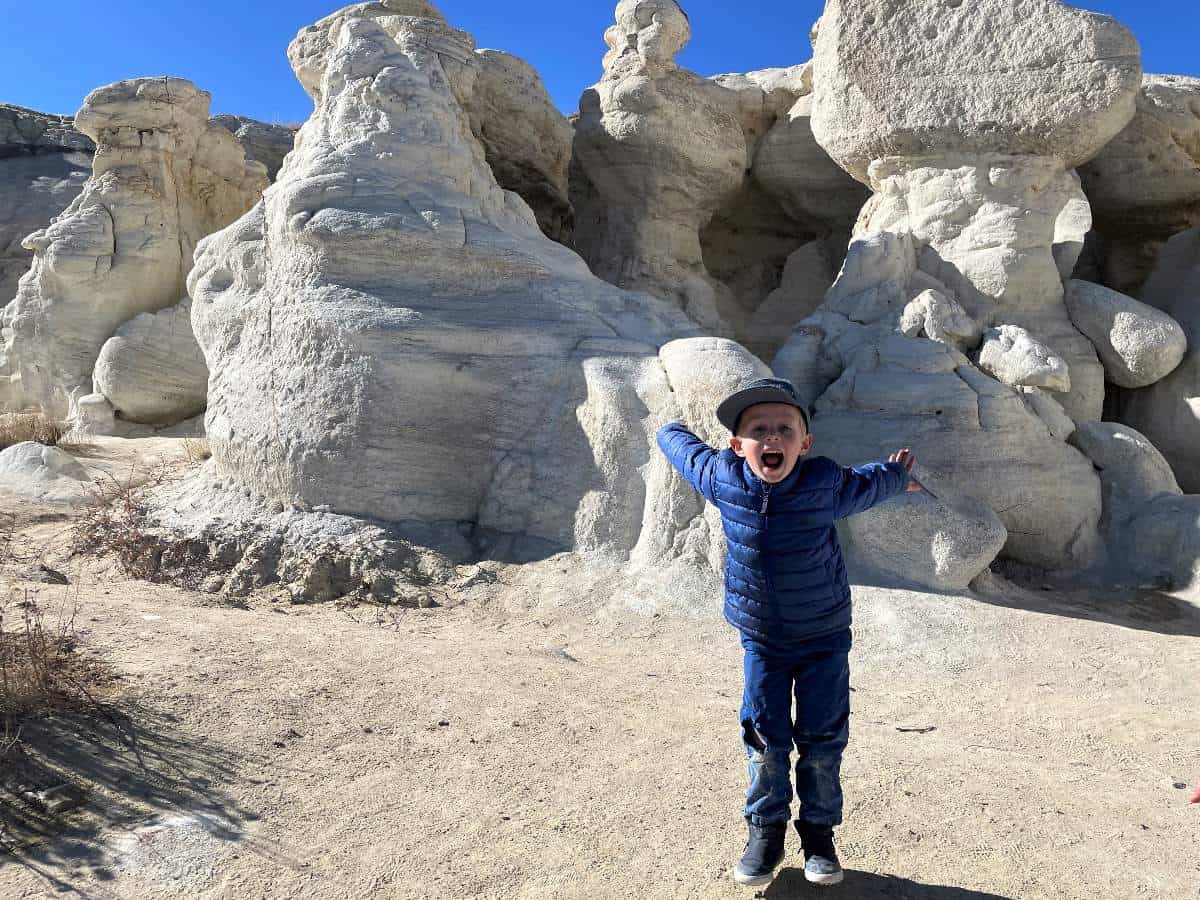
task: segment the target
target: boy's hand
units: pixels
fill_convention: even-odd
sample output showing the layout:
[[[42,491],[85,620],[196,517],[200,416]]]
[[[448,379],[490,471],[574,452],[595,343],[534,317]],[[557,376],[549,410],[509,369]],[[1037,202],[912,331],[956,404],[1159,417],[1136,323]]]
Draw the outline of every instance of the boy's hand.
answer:
[[[923,490],[923,486],[912,476],[912,470],[915,463],[915,456],[909,448],[904,448],[890,456],[888,461],[892,463],[899,463],[903,465],[908,475],[909,479],[905,488],[906,492],[919,492]]]

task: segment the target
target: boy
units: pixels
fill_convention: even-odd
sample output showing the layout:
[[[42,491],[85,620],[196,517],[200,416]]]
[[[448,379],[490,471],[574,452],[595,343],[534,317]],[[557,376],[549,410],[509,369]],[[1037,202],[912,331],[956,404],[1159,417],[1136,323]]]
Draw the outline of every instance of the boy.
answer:
[[[922,489],[909,475],[915,458],[907,448],[892,455],[888,463],[846,469],[823,457],[805,458],[813,444],[805,408],[789,381],[771,378],[754,381],[721,402],[716,416],[733,434],[728,449],[718,453],[679,423],[667,424],[658,433],[659,448],[694,488],[720,510],[727,543],[724,615],[742,633],[745,685],[740,719],[749,762],[749,786],[744,810],[750,837],[734,873],[735,880],[748,886],[766,883],[782,860],[790,804],[789,759],[793,743],[797,751],[796,780],[799,814],[795,824],[801,838],[807,881],[835,885],[844,877],[833,844],[833,827],[841,823],[840,763],[848,735],[849,702],[850,592],[834,521],[867,509],[904,491]],[[791,709],[793,693],[797,704],[794,721]]]

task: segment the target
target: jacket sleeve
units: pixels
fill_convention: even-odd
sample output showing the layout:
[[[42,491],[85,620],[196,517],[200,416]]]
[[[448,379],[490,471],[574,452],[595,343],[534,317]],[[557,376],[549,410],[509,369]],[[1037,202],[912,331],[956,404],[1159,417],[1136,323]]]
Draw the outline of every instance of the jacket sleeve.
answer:
[[[902,463],[871,463],[857,468],[843,467],[837,488],[835,519],[839,519],[862,512],[904,491],[908,480],[908,474]]]
[[[672,422],[662,427],[657,434],[657,441],[660,449],[675,469],[709,502],[716,503],[712,477],[719,453],[695,436],[682,423]]]

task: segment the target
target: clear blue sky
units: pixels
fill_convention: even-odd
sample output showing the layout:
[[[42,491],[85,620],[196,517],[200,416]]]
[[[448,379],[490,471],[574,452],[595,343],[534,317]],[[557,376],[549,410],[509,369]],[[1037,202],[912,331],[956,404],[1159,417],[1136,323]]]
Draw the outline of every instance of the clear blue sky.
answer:
[[[44,5],[23,0],[0,0],[0,101],[48,112],[73,114],[89,89],[124,78],[168,74],[188,78],[213,95],[213,113],[237,113],[268,121],[300,122],[311,112],[311,103],[299,87],[286,62],[285,48],[298,29],[347,4],[334,0],[60,0]],[[480,46],[506,50],[529,61],[542,74],[557,105],[565,112],[575,111],[580,92],[599,78],[604,32],[613,19],[614,0],[435,0],[452,24],[473,34]],[[800,63],[810,57],[809,28],[823,7],[823,0],[682,0],[693,26],[693,41],[680,57],[681,64],[705,75]],[[1146,71],[1200,76],[1200,4],[1195,0],[1090,0],[1077,4],[1118,17],[1139,36]]]

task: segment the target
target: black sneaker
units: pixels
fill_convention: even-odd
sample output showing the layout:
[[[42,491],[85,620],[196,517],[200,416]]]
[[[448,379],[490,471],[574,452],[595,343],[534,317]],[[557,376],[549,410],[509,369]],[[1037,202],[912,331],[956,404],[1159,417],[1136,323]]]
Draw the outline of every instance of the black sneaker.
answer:
[[[757,827],[747,818],[749,836],[744,853],[734,870],[734,879],[737,883],[745,885],[760,885],[770,881],[774,871],[783,860],[786,831],[786,822],[768,824]]]
[[[821,885],[834,885],[843,881],[843,873],[834,845],[832,827],[796,821],[795,826],[800,835],[805,862],[805,877],[808,882]]]

